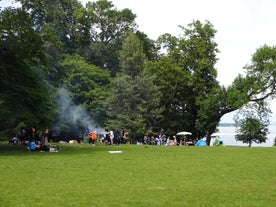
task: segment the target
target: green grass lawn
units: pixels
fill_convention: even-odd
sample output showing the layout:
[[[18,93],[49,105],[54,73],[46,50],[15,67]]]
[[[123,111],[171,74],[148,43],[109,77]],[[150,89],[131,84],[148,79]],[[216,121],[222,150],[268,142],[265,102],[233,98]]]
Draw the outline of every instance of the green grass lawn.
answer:
[[[28,152],[24,146],[13,146],[0,143],[0,207],[68,207],[72,206],[87,207],[97,206],[102,207],[129,207],[133,206],[142,207],[150,207],[159,206],[174,207],[193,206],[200,207],[204,206],[251,207],[271,207],[276,205],[276,148],[220,147],[177,147],[125,145],[121,146],[106,146],[102,145],[94,147],[86,144],[68,144],[60,145],[61,151],[57,153],[41,152]],[[109,154],[109,150],[121,150],[122,154]]]

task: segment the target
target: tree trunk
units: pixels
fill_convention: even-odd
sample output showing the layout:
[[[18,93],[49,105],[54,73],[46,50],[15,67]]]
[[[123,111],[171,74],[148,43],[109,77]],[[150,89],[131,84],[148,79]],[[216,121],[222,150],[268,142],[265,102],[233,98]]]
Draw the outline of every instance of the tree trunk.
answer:
[[[209,147],[210,146],[211,136],[211,134],[208,134],[206,138],[206,143]]]

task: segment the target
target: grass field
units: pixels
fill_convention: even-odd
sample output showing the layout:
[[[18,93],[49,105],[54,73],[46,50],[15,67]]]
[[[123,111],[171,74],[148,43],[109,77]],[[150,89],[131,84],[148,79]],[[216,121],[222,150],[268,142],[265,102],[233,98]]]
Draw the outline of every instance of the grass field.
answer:
[[[0,207],[88,207],[130,207],[134,206],[141,207],[172,207],[194,206],[199,207],[221,206],[230,207],[269,207],[276,206],[276,148],[220,147],[177,147],[125,145],[119,146],[93,146],[85,144],[68,144],[60,145],[61,151],[57,153],[41,152],[28,152],[24,146],[13,146],[0,143]],[[121,150],[122,154],[109,154],[109,150]]]

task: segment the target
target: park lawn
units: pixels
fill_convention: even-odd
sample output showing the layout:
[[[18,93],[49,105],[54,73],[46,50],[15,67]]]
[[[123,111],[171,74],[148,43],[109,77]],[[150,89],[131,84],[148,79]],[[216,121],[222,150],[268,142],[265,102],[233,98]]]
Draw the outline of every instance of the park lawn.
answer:
[[[185,206],[208,207],[212,206],[221,207],[231,207],[235,206],[250,207],[258,206],[267,207],[275,206],[276,202],[276,148],[252,147],[176,147],[127,145],[117,146],[109,146],[99,145],[95,147],[87,144],[66,144],[60,145],[61,151],[57,153],[41,152],[28,152],[24,146],[10,146],[0,143],[0,161],[1,165],[0,172],[0,207],[7,207],[78,207],[128,207],[135,206],[140,207]],[[122,154],[109,154],[111,150],[122,151]]]

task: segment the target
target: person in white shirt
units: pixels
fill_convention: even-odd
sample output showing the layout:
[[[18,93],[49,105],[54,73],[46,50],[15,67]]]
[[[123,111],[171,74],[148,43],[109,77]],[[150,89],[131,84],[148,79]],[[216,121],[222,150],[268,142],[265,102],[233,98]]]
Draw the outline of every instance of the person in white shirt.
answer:
[[[111,145],[113,145],[114,133],[113,129],[111,129],[109,133],[110,135],[110,139]]]

